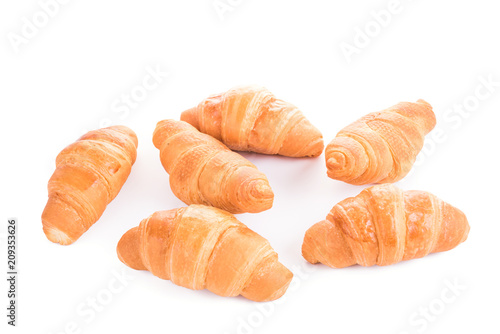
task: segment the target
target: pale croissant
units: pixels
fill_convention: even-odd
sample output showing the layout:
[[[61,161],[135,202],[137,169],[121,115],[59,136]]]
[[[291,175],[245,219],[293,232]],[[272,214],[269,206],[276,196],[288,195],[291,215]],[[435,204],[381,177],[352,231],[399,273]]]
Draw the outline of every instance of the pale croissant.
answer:
[[[282,297],[291,281],[293,274],[278,261],[278,255],[271,247],[268,241],[239,222],[233,215],[216,208],[199,205],[192,205],[185,208],[157,212],[142,221],[138,227],[134,227],[124,234],[117,246],[118,258],[126,265],[137,270],[147,270],[159,278],[171,280],[174,284],[195,290],[207,289],[220,296],[242,296],[255,301],[270,301]]]
[[[154,144],[160,151],[160,158],[163,166],[170,176],[170,183],[173,193],[186,204],[202,204],[209,205],[223,209],[232,213],[240,213],[247,212],[254,213],[263,211],[271,208],[273,203],[274,195],[265,175],[256,168],[251,162],[229,149],[222,143],[210,136],[202,133],[186,122],[170,120],[165,120],[158,123],[154,132],[153,139]]]
[[[403,191],[392,185],[387,184],[370,187],[362,191],[358,196],[345,199],[333,207],[326,220],[314,225],[306,232],[302,248],[303,257],[311,263],[322,263],[334,268],[341,268],[357,264],[364,266],[378,265],[383,266],[393,264],[401,261],[423,257],[430,253],[441,252],[452,249],[466,240],[470,229],[467,219],[463,212],[427,192],[419,191]]]
[[[231,89],[227,92],[211,96],[204,100],[196,107],[182,113],[181,120],[188,122],[204,133],[208,134],[221,141],[233,150],[254,152],[268,154],[277,154],[292,157],[316,157],[322,154],[324,146],[322,135],[305,117],[299,109],[293,105],[277,98],[265,88],[256,86],[242,86]]]
[[[73,243],[99,219],[108,204],[116,197],[129,175],[136,158],[137,138],[132,130],[124,126],[113,126],[89,132],[61,151],[56,159],[56,169],[48,184],[49,199],[42,215],[43,230],[50,241],[65,245]]]
[[[382,111],[368,114],[341,130],[333,140],[326,148],[325,155],[329,177],[352,184],[359,185],[371,183],[392,183],[398,181],[408,174],[412,167],[418,154],[423,146],[424,138],[434,127],[436,123],[435,115],[430,104],[419,99],[416,103],[403,102]]]

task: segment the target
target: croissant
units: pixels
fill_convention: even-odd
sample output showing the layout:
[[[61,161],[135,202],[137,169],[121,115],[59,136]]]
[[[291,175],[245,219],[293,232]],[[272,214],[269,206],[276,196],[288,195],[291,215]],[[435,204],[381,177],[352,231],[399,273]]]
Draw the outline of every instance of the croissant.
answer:
[[[466,216],[459,210],[427,192],[419,191],[403,191],[392,185],[386,184],[366,188],[357,197],[348,198],[335,205],[325,220],[314,225],[306,232],[302,248],[303,257],[312,264],[320,262],[334,268],[341,268],[357,264],[364,266],[378,265],[383,266],[406,260],[423,257],[430,253],[441,252],[452,249],[466,240],[470,228]]]
[[[163,166],[170,175],[170,181],[171,189],[177,197],[187,204],[202,204],[209,205],[223,209],[232,213],[241,213],[246,212],[257,213],[271,208],[273,203],[274,195],[265,175],[256,168],[251,162],[229,149],[222,143],[210,136],[199,132],[192,126],[186,122],[170,120],[165,120],[158,123],[154,132],[153,139],[154,144],[160,151],[160,158]]]
[[[322,135],[304,116],[301,111],[291,104],[277,98],[265,88],[256,86],[242,86],[233,88],[224,93],[210,96],[197,106],[182,113],[181,120],[188,122],[202,132],[208,134],[221,141],[233,150],[254,152],[268,154],[277,154],[292,157],[316,157],[322,154],[324,146]]]
[[[271,247],[268,241],[242,224],[231,214],[216,208],[199,205],[192,205],[188,207],[166,211],[160,211],[141,221],[140,225],[131,229],[123,235],[117,246],[118,258],[126,265],[137,270],[147,270],[159,278],[171,280],[174,284],[195,290],[207,289],[220,296],[242,296],[255,301],[270,301],[280,298],[286,291],[291,281],[293,274],[278,261],[278,255]]]
[[[48,183],[49,198],[42,215],[43,230],[49,240],[55,243],[66,245],[73,243],[99,219],[108,204],[116,197],[129,175],[136,158],[137,138],[132,130],[124,126],[112,126],[87,133],[61,151],[56,159],[56,169]]]
[[[341,130],[327,147],[325,153],[328,175],[331,178],[343,181],[351,184],[360,185],[371,183],[393,183],[403,178],[410,171],[417,156],[423,146],[425,136],[434,128],[436,121],[431,105],[423,100],[419,100],[415,103],[403,102],[382,111],[368,114]]]

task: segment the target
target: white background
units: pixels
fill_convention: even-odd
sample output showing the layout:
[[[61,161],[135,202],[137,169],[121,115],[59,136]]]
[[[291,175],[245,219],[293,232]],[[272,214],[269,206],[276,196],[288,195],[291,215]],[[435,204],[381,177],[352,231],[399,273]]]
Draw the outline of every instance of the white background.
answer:
[[[48,23],[16,49],[9,40],[22,34],[23,25],[41,10],[37,0],[3,1],[0,6],[0,99],[1,169],[2,273],[5,267],[5,227],[8,216],[19,218],[19,292],[18,327],[8,333],[118,333],[122,332],[189,333],[442,333],[499,332],[498,237],[500,233],[498,164],[500,88],[499,9],[494,1],[401,1],[396,14],[381,29],[371,13],[389,9],[389,1],[306,1],[222,0],[232,8],[220,16],[211,1],[121,1],[74,0],[61,6]],[[258,84],[267,87],[278,97],[296,104],[323,133],[327,144],[341,128],[368,112],[381,110],[396,103],[424,98],[433,105],[439,124],[427,138],[425,151],[410,175],[397,184],[402,188],[427,190],[466,212],[472,229],[468,241],[451,251],[387,267],[332,269],[322,265],[310,265],[300,256],[304,230],[323,219],[335,203],[364,189],[327,178],[324,156],[317,159],[293,159],[253,154],[243,154],[267,174],[275,193],[274,208],[264,213],[237,215],[240,220],[269,240],[283,263],[296,273],[296,281],[279,304],[268,304],[263,311],[242,297],[225,299],[206,291],[192,291],[122,265],[114,250],[121,235],[153,212],[184,206],[172,193],[151,138],[157,120],[174,118],[209,95],[242,84]],[[96,128],[107,121],[132,127],[139,137],[138,159],[119,196],[108,207],[101,219],[75,244],[65,247],[47,241],[39,218],[47,200],[46,182],[54,171],[56,154],[88,129]],[[133,109],[116,113],[113,104],[141,84],[149,66],[170,74]],[[358,31],[369,27],[371,36],[348,61],[340,46],[353,45]],[[453,302],[444,304],[439,301],[448,281],[463,286]],[[131,277],[122,290],[110,295],[108,284],[121,272]],[[88,299],[110,297],[101,311],[91,315]],[[5,327],[6,281],[0,283],[2,334]],[[432,306],[439,312],[426,320],[419,312]],[[489,78],[497,83],[489,91],[481,82]]]

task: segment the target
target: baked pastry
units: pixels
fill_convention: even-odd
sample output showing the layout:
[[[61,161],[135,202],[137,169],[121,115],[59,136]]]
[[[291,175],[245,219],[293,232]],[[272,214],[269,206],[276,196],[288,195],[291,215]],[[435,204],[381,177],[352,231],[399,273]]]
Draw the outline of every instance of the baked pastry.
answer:
[[[160,211],[143,220],[138,227],[134,227],[124,234],[117,246],[118,258],[126,265],[137,270],[147,270],[159,278],[171,280],[174,284],[195,290],[207,289],[220,296],[242,296],[255,301],[270,301],[280,298],[286,291],[294,275],[278,261],[278,256],[267,240],[248,228],[229,213],[216,208],[200,205],[192,205],[188,207],[166,211]]]
[[[338,180],[357,185],[362,185],[372,183],[392,183],[398,181],[408,174],[424,144],[424,137],[434,128],[436,121],[431,105],[423,100],[419,100],[415,103],[403,102],[382,111],[368,114],[341,130],[328,146],[325,151],[326,163],[329,177]]]
[[[72,244],[99,219],[108,204],[116,197],[129,175],[136,158],[138,139],[132,130],[124,126],[112,126],[87,133],[61,151],[56,159],[56,169],[48,184],[49,199],[42,215],[43,230],[50,241],[64,245]]]
[[[245,212],[256,213],[270,209],[273,203],[274,195],[265,175],[261,172],[249,161],[237,153],[231,151],[222,143],[210,136],[202,133],[186,122],[170,120],[165,120],[158,123],[154,132],[153,139],[154,144],[160,151],[160,158],[163,166],[170,176],[170,185],[174,194],[186,204],[200,204],[209,205],[223,209],[232,213],[241,213]]]
[[[305,117],[299,109],[293,105],[277,98],[265,88],[257,86],[240,86],[231,89],[227,92],[210,96],[193,108],[182,113],[181,120],[188,122],[202,132],[208,134],[221,141],[231,149],[239,151],[248,151],[267,154],[277,154],[290,157],[316,157],[322,154],[324,147],[322,135]]]
[[[347,198],[334,206],[325,220],[314,225],[306,232],[302,248],[303,257],[311,263],[322,263],[334,268],[341,268],[357,264],[364,266],[378,265],[383,266],[411,259],[420,258],[430,253],[441,252],[452,249],[466,240],[470,228],[466,217],[463,212],[429,193],[422,191],[403,191],[392,185],[387,184],[368,187],[355,197]]]

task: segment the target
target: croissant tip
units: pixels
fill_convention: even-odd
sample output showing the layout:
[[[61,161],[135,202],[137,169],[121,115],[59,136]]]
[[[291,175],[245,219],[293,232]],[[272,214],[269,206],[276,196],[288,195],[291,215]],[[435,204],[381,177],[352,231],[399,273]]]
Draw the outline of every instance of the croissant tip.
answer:
[[[126,232],[120,239],[116,248],[117,255],[120,261],[130,267],[137,270],[144,270],[145,268],[141,258],[137,250],[139,246],[139,240],[137,235],[139,228],[135,227]]]
[[[43,230],[48,240],[49,240],[54,243],[58,243],[61,245],[68,245],[73,244],[74,240],[70,238],[67,234],[58,229],[51,226],[46,222],[44,220],[43,225]]]
[[[333,152],[329,157],[327,160],[327,166],[329,170],[333,170],[337,171],[342,170],[345,168],[346,164],[346,156],[340,152]]]
[[[302,247],[302,255],[305,260],[312,264],[314,264],[318,263],[318,262],[312,254],[312,252],[310,242],[309,242],[306,240],[304,240]]]
[[[316,223],[316,225],[311,226],[306,232],[304,236],[301,251],[303,258],[308,262],[312,264],[316,264],[320,262],[315,253],[315,239],[314,235],[316,230],[317,230],[320,225]]]
[[[188,123],[195,127],[195,128],[199,130],[199,124],[197,114],[197,107],[193,107],[181,113],[181,118],[180,116],[181,121],[187,122]]]
[[[253,187],[252,191],[252,195],[257,198],[268,199],[273,198],[274,196],[272,189],[267,182],[263,181],[258,183]]]
[[[271,296],[261,301],[263,302],[267,302],[276,300],[282,297],[286,292],[291,283],[293,278],[293,275],[290,271],[288,275],[286,275],[286,280],[282,287],[277,290]]]
[[[240,209],[241,212],[257,213],[268,210],[273,206],[274,198],[274,193],[267,180],[260,180],[253,181],[244,185],[243,183],[243,187],[240,191],[240,193],[249,195],[243,195],[246,199],[244,200]]]
[[[418,98],[417,103],[423,104],[429,106],[431,105],[426,101],[423,99],[419,99]]]
[[[304,156],[314,158],[318,157],[323,153],[325,146],[324,147],[324,142],[322,137],[319,137],[318,139],[309,144],[309,146],[308,153]]]

